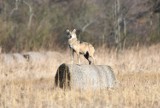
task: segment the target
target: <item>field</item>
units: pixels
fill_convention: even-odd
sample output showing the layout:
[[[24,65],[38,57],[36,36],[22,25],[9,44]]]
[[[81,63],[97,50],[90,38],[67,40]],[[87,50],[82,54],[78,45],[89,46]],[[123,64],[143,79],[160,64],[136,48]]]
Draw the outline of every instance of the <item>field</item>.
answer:
[[[155,45],[142,47],[137,46],[120,52],[117,56],[115,50],[110,50],[102,48],[97,48],[95,56],[97,65],[99,64],[110,65],[113,69],[115,73],[118,82],[118,86],[112,89],[100,90],[85,90],[87,91],[78,90],[64,91],[60,89],[54,88],[54,76],[59,65],[65,62],[70,63],[70,55],[68,50],[64,51],[56,52],[49,52],[47,57],[41,55],[33,60],[31,61],[19,60],[11,59],[7,62],[8,58],[4,60],[4,57],[7,57],[6,54],[1,54],[0,71],[0,108],[63,108],[61,107],[70,108],[106,108],[135,108],[139,107],[148,108],[156,108],[160,107],[160,45],[159,44]],[[82,63],[87,64],[87,61],[81,57]],[[41,53],[46,53],[46,51],[41,51]],[[77,62],[77,60],[74,61]]]

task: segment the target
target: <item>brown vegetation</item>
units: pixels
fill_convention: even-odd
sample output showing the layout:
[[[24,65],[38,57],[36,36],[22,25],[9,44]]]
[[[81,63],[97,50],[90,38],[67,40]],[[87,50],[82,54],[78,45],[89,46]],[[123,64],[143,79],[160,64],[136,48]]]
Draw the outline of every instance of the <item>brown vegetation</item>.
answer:
[[[159,0],[131,0],[133,1],[127,0],[71,0],[4,0],[0,2],[0,44],[4,49],[5,52],[15,52],[35,50],[44,49],[57,49],[57,46],[63,48],[67,48],[67,43],[64,32],[67,28],[72,29],[77,28],[79,32],[78,39],[91,43],[96,47],[100,46],[104,44],[108,47],[115,47],[122,48],[129,47],[138,43],[143,44],[148,44],[158,42],[160,41],[159,35],[160,33],[160,29]]]
[[[50,57],[44,62],[38,61],[34,61],[34,64],[29,61],[24,64],[19,64],[14,61],[14,63],[9,65],[5,64],[1,60],[0,65],[0,107],[6,107],[13,108],[22,107],[26,108],[30,107],[41,108],[55,107],[59,108],[64,107],[99,107],[135,107],[156,108],[160,106],[160,85],[159,87],[160,77],[160,44],[147,47],[136,47],[122,51],[119,55],[113,50],[110,51],[106,49],[98,48],[95,56],[96,60],[96,64],[103,64],[110,65],[113,69],[120,84],[120,86],[110,90],[100,90],[92,91],[94,90],[78,91],[73,90],[69,91],[65,91],[58,89],[54,89],[54,77],[58,66],[64,62],[70,63],[70,58],[69,51],[64,51],[62,57],[64,58],[60,58],[59,53],[49,52]],[[84,60],[82,63],[85,64],[89,64]]]

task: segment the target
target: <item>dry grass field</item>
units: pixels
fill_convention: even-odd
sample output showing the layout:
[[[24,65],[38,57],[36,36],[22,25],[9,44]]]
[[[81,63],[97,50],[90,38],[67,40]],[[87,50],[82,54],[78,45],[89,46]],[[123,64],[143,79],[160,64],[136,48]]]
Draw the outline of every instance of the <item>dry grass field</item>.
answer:
[[[153,45],[148,47],[136,47],[122,51],[117,55],[114,50],[109,51],[107,50],[97,49],[95,56],[96,58],[96,64],[110,65],[114,71],[119,84],[118,86],[112,89],[98,90],[85,90],[87,91],[78,90],[64,91],[60,89],[54,88],[54,76],[59,65],[65,62],[70,63],[70,58],[69,51],[62,51],[62,53],[54,52],[42,52],[36,56],[34,55],[31,61],[27,61],[23,60],[16,56],[12,57],[12,54],[1,54],[0,65],[0,108],[64,108],[62,107],[69,108],[128,108],[156,108],[160,107],[160,45]],[[81,57],[82,63],[87,64],[88,62]],[[74,61],[77,62],[77,60]]]

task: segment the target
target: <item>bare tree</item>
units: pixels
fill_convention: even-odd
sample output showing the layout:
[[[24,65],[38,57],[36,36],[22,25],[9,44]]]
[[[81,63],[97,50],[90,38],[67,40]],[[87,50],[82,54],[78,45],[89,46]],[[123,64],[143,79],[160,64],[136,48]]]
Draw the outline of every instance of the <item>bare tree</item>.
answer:
[[[24,0],[23,2],[28,6],[29,10],[29,15],[28,28],[30,28],[32,22],[33,14],[34,16],[32,6],[27,2]]]
[[[17,11],[19,8],[19,0],[15,0],[15,6],[10,13],[11,16],[15,11]]]

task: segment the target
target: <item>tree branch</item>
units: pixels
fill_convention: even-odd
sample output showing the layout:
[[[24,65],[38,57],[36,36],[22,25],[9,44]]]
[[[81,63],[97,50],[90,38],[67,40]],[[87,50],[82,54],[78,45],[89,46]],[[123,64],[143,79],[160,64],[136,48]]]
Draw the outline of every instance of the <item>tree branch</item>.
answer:
[[[33,14],[34,16],[32,6],[24,0],[23,2],[29,7],[29,16],[30,14],[28,24],[28,28],[30,28],[32,22]]]
[[[19,0],[15,0],[15,9],[14,7],[10,13],[10,16],[16,11],[18,10],[19,3],[18,5]]]
[[[82,28],[82,32],[84,32],[88,26],[89,26],[95,21],[90,21],[90,22],[83,26]]]

